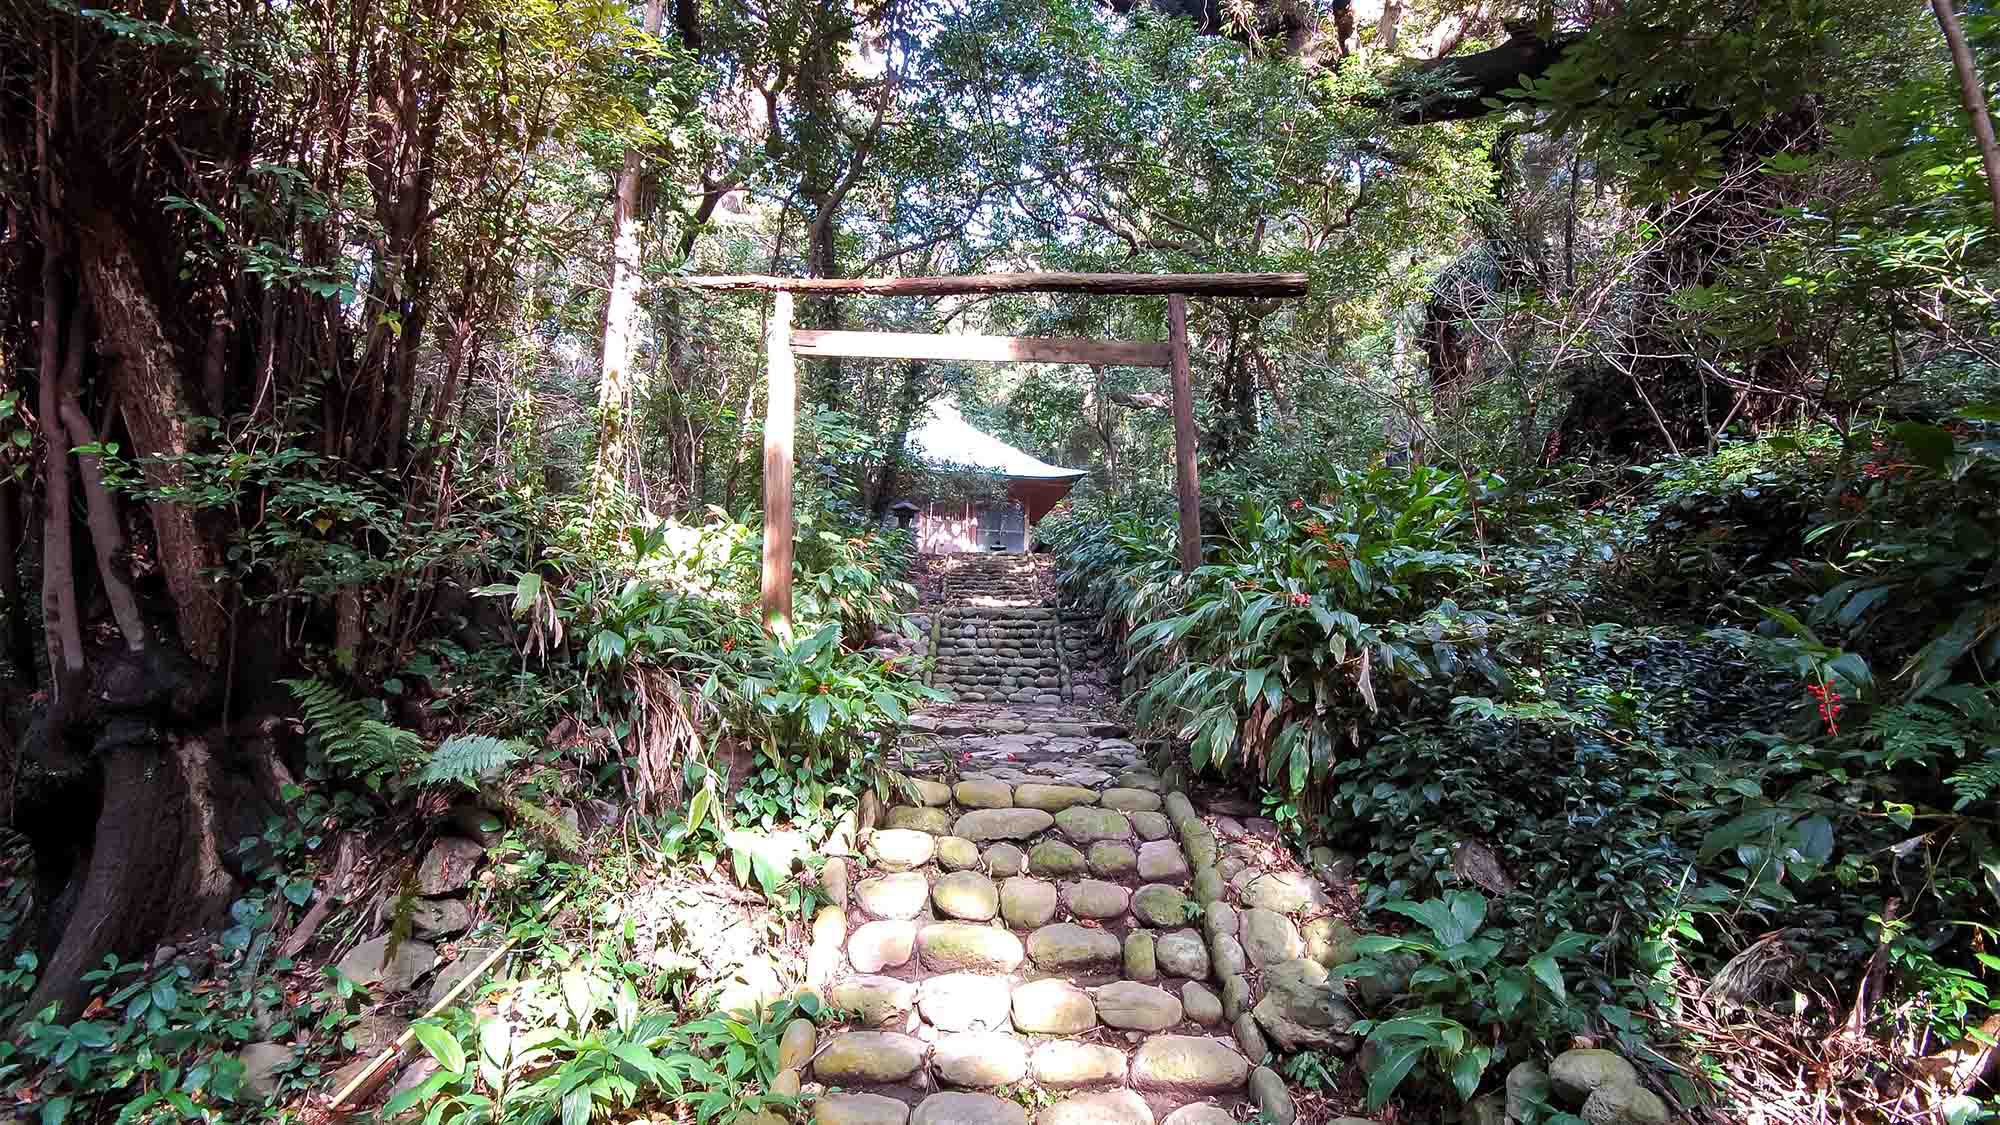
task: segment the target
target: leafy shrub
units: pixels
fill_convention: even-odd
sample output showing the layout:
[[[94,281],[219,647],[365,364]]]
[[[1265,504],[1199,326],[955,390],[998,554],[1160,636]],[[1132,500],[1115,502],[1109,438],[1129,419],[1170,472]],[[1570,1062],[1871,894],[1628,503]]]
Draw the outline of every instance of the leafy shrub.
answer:
[[[1488,1066],[1522,1035],[1534,1040],[1581,1023],[1571,1011],[1562,962],[1577,956],[1594,941],[1587,934],[1563,933],[1538,952],[1516,954],[1520,963],[1507,963],[1505,932],[1485,928],[1488,901],[1476,891],[1454,891],[1439,899],[1417,902],[1397,899],[1384,906],[1420,926],[1403,935],[1367,935],[1353,943],[1360,959],[1334,969],[1336,977],[1407,978],[1408,1000],[1395,1017],[1360,1021],[1353,1028],[1378,1048],[1367,1080],[1369,1108],[1380,1108],[1421,1060],[1450,1082],[1463,1101],[1472,1099]],[[1508,1044],[1481,1043],[1480,1029],[1499,1028],[1508,1033]]]
[[[313,745],[335,776],[360,781],[372,790],[394,795],[411,786],[456,785],[479,790],[480,781],[524,756],[525,744],[481,735],[453,735],[428,752],[422,736],[377,717],[380,703],[348,699],[339,689],[319,680],[283,680],[299,703]]]
[[[566,1125],[581,1125],[642,1106],[688,1106],[703,1123],[796,1107],[796,1098],[768,1092],[776,1075],[781,1032],[793,1018],[819,1015],[817,999],[784,1000],[754,1021],[718,1016],[684,1022],[671,1010],[646,1010],[631,977],[637,969],[599,956],[554,975],[522,982],[513,992],[511,1019],[454,1009],[438,1019],[415,1023],[416,1038],[439,1067],[427,1078],[383,1107],[386,1116],[422,1108],[425,1121],[445,1125],[560,1119]]]
[[[242,1086],[245,1066],[235,1053],[248,1042],[333,1032],[346,1020],[349,1007],[330,991],[301,1002],[262,963],[271,920],[258,899],[245,899],[232,908],[237,924],[224,934],[222,971],[205,980],[183,961],[154,970],[111,957],[84,976],[90,999],[80,1016],[66,1023],[57,1019],[54,1006],[37,1013],[2,1011],[19,1033],[0,1047],[0,1075],[18,1105],[35,1107],[42,1123],[118,1121],[149,1125],[190,1120],[257,1120],[264,1097]],[[15,1004],[32,991],[38,966],[33,954],[23,952],[0,978],[0,989]],[[292,1091],[319,1074],[319,1061],[306,1049],[280,1078],[281,1089]]]
[[[1161,546],[1116,523],[1091,535],[1059,527],[1054,541],[1078,546],[1062,577],[1067,587],[1136,624],[1125,643],[1129,669],[1157,669],[1137,703],[1140,720],[1166,726],[1188,743],[1196,770],[1242,763],[1258,770],[1266,783],[1296,796],[1325,781],[1336,760],[1370,741],[1367,730],[1389,701],[1432,677],[1447,682],[1475,671],[1502,683],[1501,672],[1486,650],[1487,616],[1461,609],[1447,595],[1476,572],[1478,559],[1462,548],[1475,523],[1467,482],[1455,474],[1421,467],[1332,472],[1330,490],[1315,503],[1243,500],[1229,534],[1188,582],[1172,566]]]

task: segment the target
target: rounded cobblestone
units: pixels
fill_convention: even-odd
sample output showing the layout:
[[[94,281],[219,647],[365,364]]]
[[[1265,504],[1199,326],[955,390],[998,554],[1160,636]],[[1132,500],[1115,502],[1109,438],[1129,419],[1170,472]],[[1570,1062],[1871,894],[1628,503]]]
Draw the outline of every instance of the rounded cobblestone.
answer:
[[[996,916],[999,906],[998,890],[991,879],[984,875],[971,871],[960,871],[939,877],[931,886],[932,902],[940,916],[973,921],[987,921]]]
[[[941,1080],[951,1086],[980,1088],[1006,1085],[1020,1080],[1027,1072],[1028,1062],[1026,1046],[1011,1035],[998,1032],[984,1031],[952,1034],[941,1037],[934,1047],[933,1065]]]
[[[1038,967],[1048,971],[1110,967],[1122,961],[1122,944],[1116,936],[1103,930],[1088,928],[1072,923],[1057,923],[1036,929],[1027,940],[1026,946],[1030,957]]]

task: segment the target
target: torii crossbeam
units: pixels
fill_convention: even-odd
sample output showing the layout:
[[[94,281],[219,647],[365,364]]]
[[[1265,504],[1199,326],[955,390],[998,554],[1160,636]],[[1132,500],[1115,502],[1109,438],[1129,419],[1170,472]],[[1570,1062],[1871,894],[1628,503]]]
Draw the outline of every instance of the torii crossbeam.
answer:
[[[699,290],[771,292],[775,300],[766,333],[768,379],[764,442],[764,532],[761,609],[767,628],[787,628],[791,616],[794,523],[792,478],[796,409],[796,355],[1063,363],[1164,367],[1171,370],[1182,571],[1190,574],[1201,561],[1199,490],[1186,323],[1186,300],[1189,296],[1279,298],[1304,296],[1309,282],[1305,274],[1243,273],[1147,275],[1032,272],[961,276],[866,279],[790,278],[760,275],[709,276],[681,279],[678,286]],[[939,296],[1033,292],[1070,292],[1112,296],[1167,296],[1169,339],[1165,342],[1056,338],[792,330],[793,295]]]

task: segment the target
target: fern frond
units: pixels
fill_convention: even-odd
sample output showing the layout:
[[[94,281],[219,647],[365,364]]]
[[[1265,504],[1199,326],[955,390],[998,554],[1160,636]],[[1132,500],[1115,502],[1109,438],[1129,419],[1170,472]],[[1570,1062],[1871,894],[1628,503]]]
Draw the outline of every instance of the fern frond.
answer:
[[[338,688],[315,679],[282,681],[298,702],[307,727],[329,765],[379,791],[385,779],[397,778],[422,760],[424,743],[420,735],[370,716],[365,703],[347,698]]]
[[[457,783],[476,788],[479,779],[519,759],[526,748],[522,743],[479,735],[457,735],[447,739],[431,754],[419,779],[420,785]]]
[[[488,785],[480,791],[484,800],[505,810],[516,823],[547,840],[561,851],[576,854],[582,852],[583,842],[581,834],[557,813],[544,806]]]
[[[1961,811],[1994,795],[2000,788],[2000,753],[1989,751],[1984,759],[1961,768],[1945,779],[1945,784],[1952,789],[1958,798],[1953,811]]]

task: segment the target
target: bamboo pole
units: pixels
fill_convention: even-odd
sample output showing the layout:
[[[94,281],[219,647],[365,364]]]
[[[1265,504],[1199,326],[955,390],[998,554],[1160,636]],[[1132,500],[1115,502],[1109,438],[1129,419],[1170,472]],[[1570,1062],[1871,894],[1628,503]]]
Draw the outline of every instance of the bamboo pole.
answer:
[[[351,1100],[368,1097],[387,1076],[388,1070],[414,1038],[414,1026],[408,1028],[389,1046],[382,1049],[367,1067],[334,1096],[328,1109],[335,1114],[344,1114]],[[431,1018],[454,1002],[467,989],[478,980],[503,956],[511,950],[519,939],[511,939],[490,955],[426,1011],[420,1019]]]

